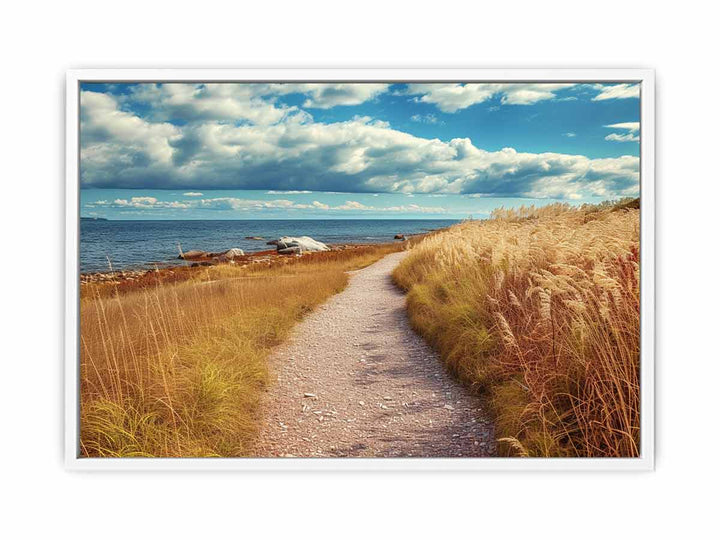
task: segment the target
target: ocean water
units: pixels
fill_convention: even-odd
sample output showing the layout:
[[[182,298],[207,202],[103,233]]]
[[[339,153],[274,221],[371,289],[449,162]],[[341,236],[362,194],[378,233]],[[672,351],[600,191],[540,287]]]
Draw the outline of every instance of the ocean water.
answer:
[[[195,249],[209,251],[220,251],[236,247],[248,253],[275,248],[266,245],[266,241],[284,236],[309,236],[326,244],[392,242],[395,234],[418,234],[445,227],[458,222],[454,220],[250,220],[120,221],[80,220],[80,272],[108,271],[110,260],[114,269],[124,269],[150,267],[156,264],[178,264],[178,242],[184,251]],[[264,236],[265,241],[247,240],[246,236]]]

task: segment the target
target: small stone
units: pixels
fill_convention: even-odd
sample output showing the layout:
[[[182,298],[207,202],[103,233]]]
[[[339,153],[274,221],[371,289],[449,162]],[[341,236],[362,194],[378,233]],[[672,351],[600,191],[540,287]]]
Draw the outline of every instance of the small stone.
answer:
[[[384,396],[383,399],[387,401],[392,401],[393,398],[390,396]]]
[[[317,397],[316,394],[307,392],[305,394],[304,392],[304,397],[307,398],[313,398]]]
[[[364,401],[360,401],[358,402],[360,406],[365,406],[365,402]]]
[[[454,407],[448,404],[447,404],[443,406],[445,407],[444,408],[451,411],[454,410]]]

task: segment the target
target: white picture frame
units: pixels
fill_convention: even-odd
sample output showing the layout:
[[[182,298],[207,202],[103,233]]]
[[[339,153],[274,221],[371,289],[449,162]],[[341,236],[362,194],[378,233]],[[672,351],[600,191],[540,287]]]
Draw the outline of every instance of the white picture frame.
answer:
[[[646,471],[654,469],[655,436],[654,354],[655,304],[655,71],[644,69],[344,69],[311,68],[307,69],[254,69],[88,69],[68,71],[66,77],[66,148],[65,317],[65,466],[72,470],[237,470],[260,471],[297,470],[409,470],[508,471],[512,470],[615,471]],[[168,81],[225,82],[343,81],[350,82],[586,82],[631,82],[640,84],[641,100],[640,196],[641,204],[641,452],[638,458],[286,458],[88,458],[79,456],[79,113],[80,83],[85,82],[164,82]]]

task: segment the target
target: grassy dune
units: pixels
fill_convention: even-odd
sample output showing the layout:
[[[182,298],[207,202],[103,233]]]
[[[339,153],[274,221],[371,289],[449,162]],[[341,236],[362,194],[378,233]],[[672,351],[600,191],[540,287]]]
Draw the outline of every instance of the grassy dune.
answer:
[[[401,247],[391,245],[315,254],[281,261],[286,264],[253,265],[246,268],[224,265],[199,269],[181,282],[167,283],[160,278],[153,284],[129,288],[105,283],[81,286],[81,451],[84,456],[244,456],[259,419],[257,407],[260,393],[269,380],[266,358],[271,348],[282,341],[295,323],[324,300],[346,287],[347,271],[365,266]]]
[[[468,383],[486,392],[496,423],[496,435],[503,443],[501,451],[509,455],[536,456],[637,456],[639,451],[639,212],[637,200],[574,209],[565,205],[495,211],[491,220],[467,222],[423,239],[396,270],[393,279],[408,292],[408,308],[414,327],[436,347],[449,368]]]

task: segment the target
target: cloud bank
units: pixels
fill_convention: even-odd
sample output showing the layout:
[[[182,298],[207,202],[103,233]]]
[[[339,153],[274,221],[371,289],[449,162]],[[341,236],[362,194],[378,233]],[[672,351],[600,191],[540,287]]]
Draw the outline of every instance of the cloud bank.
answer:
[[[81,94],[81,187],[192,190],[199,198],[203,189],[259,189],[279,193],[316,192],[381,193],[463,193],[487,196],[577,199],[587,196],[630,196],[638,192],[639,158],[631,156],[600,159],[560,153],[524,153],[508,148],[492,152],[478,148],[467,138],[455,138],[448,141],[420,137],[395,129],[389,123],[358,116],[345,121],[317,122],[306,110],[277,102],[278,95],[303,94],[304,107],[322,108],[355,104],[372,99],[389,89],[387,84],[298,84],[280,85],[216,84],[135,85],[127,94],[117,95],[85,90]],[[447,112],[457,111],[497,95],[506,104],[524,105],[553,98],[566,84],[409,85],[406,92]],[[637,132],[617,124],[609,127],[628,130],[630,135]],[[127,204],[155,204],[147,202],[127,200]]]
[[[230,197],[221,197],[196,200],[170,201],[161,201],[154,197],[143,196],[126,199],[101,200],[85,204],[85,208],[106,208],[148,210],[160,210],[171,209],[188,210],[192,209],[213,210],[238,210],[245,211],[270,209],[293,210],[311,210],[368,213],[416,213],[439,214],[448,212],[444,207],[429,207],[415,204],[385,207],[362,204],[356,201],[348,200],[344,204],[333,206],[317,201],[310,203],[301,203],[285,199],[269,200],[258,200]]]

